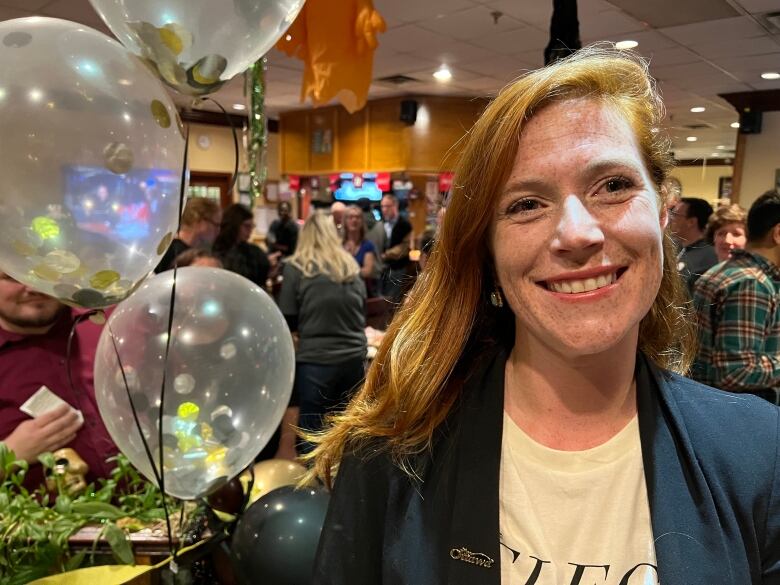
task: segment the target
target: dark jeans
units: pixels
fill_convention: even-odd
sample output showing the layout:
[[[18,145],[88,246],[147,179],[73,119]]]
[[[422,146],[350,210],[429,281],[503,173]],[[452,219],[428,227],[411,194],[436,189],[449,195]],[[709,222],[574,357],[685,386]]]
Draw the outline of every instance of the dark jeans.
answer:
[[[292,405],[298,404],[300,410],[298,426],[307,431],[317,431],[322,428],[324,415],[343,409],[357,388],[364,381],[365,367],[365,360],[361,357],[330,365],[297,362],[293,394]],[[313,444],[299,440],[297,447],[299,455],[312,451]]]

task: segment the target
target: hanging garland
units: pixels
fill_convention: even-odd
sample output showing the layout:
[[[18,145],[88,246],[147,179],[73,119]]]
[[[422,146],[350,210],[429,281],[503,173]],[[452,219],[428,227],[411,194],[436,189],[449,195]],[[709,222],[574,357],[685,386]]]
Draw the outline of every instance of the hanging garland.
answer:
[[[267,142],[266,119],[264,109],[266,57],[263,57],[252,65],[246,73],[246,89],[248,94],[250,107],[248,125],[248,161],[250,181],[250,195],[253,207],[263,193],[267,176],[266,159],[266,148]]]

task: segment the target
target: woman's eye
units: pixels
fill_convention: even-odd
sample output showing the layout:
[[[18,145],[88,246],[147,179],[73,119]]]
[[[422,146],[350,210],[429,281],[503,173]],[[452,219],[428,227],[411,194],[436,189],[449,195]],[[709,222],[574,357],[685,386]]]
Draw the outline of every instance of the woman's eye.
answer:
[[[604,189],[609,193],[618,193],[622,191],[626,190],[633,186],[633,183],[628,179],[624,177],[616,177],[608,180],[604,185]]]
[[[537,201],[532,199],[522,199],[512,203],[508,209],[508,213],[526,213],[535,211],[541,208],[541,204]]]

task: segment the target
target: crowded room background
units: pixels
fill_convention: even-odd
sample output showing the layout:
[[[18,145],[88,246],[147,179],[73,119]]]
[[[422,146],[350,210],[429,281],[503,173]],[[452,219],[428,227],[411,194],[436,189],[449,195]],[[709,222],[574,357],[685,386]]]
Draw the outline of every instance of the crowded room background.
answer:
[[[326,585],[401,584],[780,584],[780,0],[680,1],[678,6],[611,0],[194,0],[64,0],[33,2],[0,0],[0,163],[6,180],[0,198],[0,558],[0,584],[128,583]]]

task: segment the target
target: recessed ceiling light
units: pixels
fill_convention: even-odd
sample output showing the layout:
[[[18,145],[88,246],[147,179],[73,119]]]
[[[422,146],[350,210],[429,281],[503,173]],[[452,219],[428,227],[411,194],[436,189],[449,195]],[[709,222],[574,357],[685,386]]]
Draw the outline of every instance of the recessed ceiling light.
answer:
[[[652,127],[654,128],[651,128],[651,132],[653,133],[657,133],[661,130],[660,129],[656,127]]]
[[[726,148],[726,146],[724,145],[717,145],[716,148],[720,150],[725,150]]]
[[[246,109],[246,107],[244,104],[236,103],[232,105],[233,110],[242,111]]]
[[[762,79],[773,80],[780,79],[780,73],[776,72],[766,72],[761,74]]]
[[[716,153],[711,153],[711,156],[716,158],[720,156],[720,153],[714,152]]]
[[[434,78],[435,78],[439,81],[445,82],[450,80],[452,78],[452,74],[448,67],[443,64],[438,70],[433,73]]]
[[[687,138],[686,136],[686,141],[690,142],[694,142],[698,140],[697,137],[693,136],[688,136]]]
[[[128,79],[122,78],[117,80],[117,83],[124,86],[128,86],[132,85],[132,81]]]
[[[691,112],[696,113],[704,112],[706,109],[705,107],[701,106],[695,106],[697,107],[692,107],[690,110]]]
[[[633,40],[624,40],[622,41],[616,42],[615,47],[618,49],[630,49],[634,48],[638,46],[638,42]]]
[[[740,127],[740,123],[738,122],[734,122],[730,124],[731,129],[732,128],[738,128]]]

